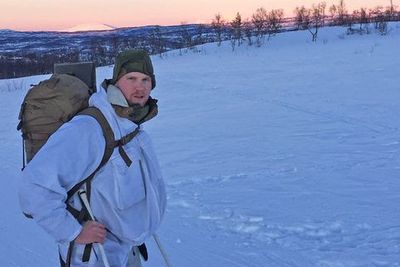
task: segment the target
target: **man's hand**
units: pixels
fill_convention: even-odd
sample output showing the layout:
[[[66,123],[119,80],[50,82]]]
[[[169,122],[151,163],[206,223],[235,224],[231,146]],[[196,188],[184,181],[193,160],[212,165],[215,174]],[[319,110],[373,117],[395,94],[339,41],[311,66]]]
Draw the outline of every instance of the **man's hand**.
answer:
[[[106,233],[106,229],[104,225],[95,221],[87,221],[84,225],[80,233],[75,240],[76,243],[79,244],[102,243],[105,241]]]

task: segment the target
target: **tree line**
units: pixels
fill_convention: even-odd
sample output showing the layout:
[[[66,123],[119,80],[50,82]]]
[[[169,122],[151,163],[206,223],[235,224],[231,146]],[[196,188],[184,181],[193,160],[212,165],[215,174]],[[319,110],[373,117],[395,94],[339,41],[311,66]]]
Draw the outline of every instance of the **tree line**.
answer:
[[[380,6],[370,9],[362,8],[349,12],[346,7],[344,0],[340,0],[328,8],[325,2],[321,2],[314,4],[309,7],[302,6],[294,8],[293,17],[285,17],[282,9],[273,9],[268,11],[263,7],[257,8],[250,18],[243,19],[239,11],[231,21],[224,19],[220,13],[214,16],[210,24],[200,24],[190,25],[183,23],[174,30],[166,30],[167,27],[155,26],[144,35],[130,36],[114,34],[98,39],[91,37],[88,42],[77,48],[63,47],[44,52],[23,51],[0,54],[0,79],[40,74],[52,73],[54,63],[92,61],[98,66],[110,65],[114,63],[114,57],[118,52],[132,48],[139,48],[147,50],[150,54],[163,56],[166,51],[178,49],[181,54],[188,51],[196,51],[197,46],[205,43],[216,42],[218,46],[225,40],[229,40],[233,50],[244,43],[260,46],[278,33],[285,31],[306,30],[310,33],[312,42],[317,42],[319,29],[324,26],[345,26],[347,34],[368,34],[374,29],[383,35],[388,33],[388,21],[400,21],[400,12],[392,3],[387,7]]]
[[[387,26],[389,21],[400,21],[400,13],[391,1],[389,6],[385,7],[379,6],[368,9],[364,7],[350,12],[347,9],[344,0],[339,0],[339,2],[328,7],[325,2],[321,2],[311,5],[311,7],[300,6],[295,8],[293,12],[294,17],[285,17],[282,9],[273,9],[268,11],[263,7],[258,8],[249,18],[243,19],[239,12],[236,15],[231,21],[225,20],[220,13],[216,14],[212,20],[211,26],[213,27],[215,34],[215,40],[219,46],[223,40],[231,40],[232,50],[247,40],[248,45],[256,44],[257,46],[261,46],[265,40],[269,40],[273,36],[282,31],[297,30],[307,30],[311,35],[312,41],[316,43],[319,29],[324,26],[343,26],[347,27],[347,34],[352,34],[357,33],[362,34],[371,32],[371,26],[384,36],[389,31]]]

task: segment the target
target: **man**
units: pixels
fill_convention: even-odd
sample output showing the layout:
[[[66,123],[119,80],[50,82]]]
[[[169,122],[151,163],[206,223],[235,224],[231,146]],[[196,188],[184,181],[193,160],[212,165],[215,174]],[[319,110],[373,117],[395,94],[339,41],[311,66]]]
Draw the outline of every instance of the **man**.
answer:
[[[157,101],[151,98],[150,94],[156,83],[151,59],[144,50],[129,50],[121,53],[117,56],[112,79],[104,81],[101,89],[90,97],[89,105],[99,108],[112,129],[116,141],[140,127],[138,133],[129,143],[115,149],[110,159],[95,175],[91,183],[90,204],[97,221],[88,221],[80,223],[67,209],[65,202],[69,190],[96,170],[102,159],[106,143],[102,129],[97,121],[90,116],[80,115],[76,116],[69,122],[62,125],[48,140],[23,171],[19,194],[21,206],[24,212],[30,214],[38,224],[56,240],[59,248],[61,265],[70,261],[70,266],[90,266],[95,267],[104,266],[97,245],[92,247],[87,244],[102,243],[110,265],[117,267],[132,267],[141,266],[138,246],[144,251],[142,243],[158,229],[165,211],[166,201],[165,187],[149,136],[140,126],[157,115]],[[81,202],[77,193],[67,203],[75,209],[81,210]]]

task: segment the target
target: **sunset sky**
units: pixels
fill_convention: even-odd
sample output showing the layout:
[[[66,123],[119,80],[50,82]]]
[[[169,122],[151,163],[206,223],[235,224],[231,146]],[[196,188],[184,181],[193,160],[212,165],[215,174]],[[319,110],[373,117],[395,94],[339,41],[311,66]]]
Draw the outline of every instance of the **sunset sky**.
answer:
[[[151,25],[174,25],[182,22],[193,23],[209,23],[214,15],[219,12],[225,19],[231,19],[239,11],[244,19],[248,17],[259,7],[269,9],[283,8],[286,16],[293,16],[294,7],[303,5],[309,6],[320,1],[306,0],[224,0],[200,0],[194,1],[184,0],[90,0],[0,0],[0,29],[27,30],[63,30],[80,24],[91,23],[98,23],[111,25],[115,27],[121,27]],[[350,10],[362,7],[372,8],[378,5],[389,6],[391,0],[345,0],[346,7]],[[328,7],[340,0],[332,1],[326,1]],[[399,5],[400,0],[393,0],[393,5]]]

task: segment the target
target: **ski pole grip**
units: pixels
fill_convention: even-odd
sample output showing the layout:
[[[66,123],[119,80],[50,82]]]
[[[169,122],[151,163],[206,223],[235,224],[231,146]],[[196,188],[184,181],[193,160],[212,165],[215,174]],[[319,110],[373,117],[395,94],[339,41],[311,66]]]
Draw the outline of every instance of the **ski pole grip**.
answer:
[[[82,189],[81,189],[79,190],[78,191],[78,195],[86,208],[88,212],[91,219],[91,220],[96,221],[92,211],[88,200],[87,197],[86,191]],[[100,253],[102,257],[103,261],[105,267],[110,267],[110,265],[106,256],[106,254],[103,245],[99,243],[96,244],[99,246]]]
[[[86,191],[82,189],[80,189],[79,191],[78,189],[78,194],[82,202],[86,208],[89,214],[91,220],[95,221],[95,218],[93,214],[88,200],[87,197]]]

